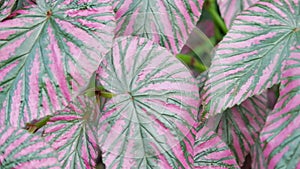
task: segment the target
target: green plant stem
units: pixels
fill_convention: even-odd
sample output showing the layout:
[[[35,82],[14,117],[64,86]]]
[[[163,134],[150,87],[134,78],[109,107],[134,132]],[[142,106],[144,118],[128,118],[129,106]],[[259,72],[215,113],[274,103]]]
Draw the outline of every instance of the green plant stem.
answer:
[[[215,36],[215,37],[217,41],[221,41],[223,37],[221,31],[220,33],[220,29],[217,27],[214,28]]]
[[[36,123],[35,122],[35,127],[36,125],[39,129],[40,128],[47,124],[47,123],[50,119],[52,116],[50,115],[48,115],[42,119]]]
[[[226,34],[228,31],[227,27],[224,22],[220,15],[219,15],[217,6],[216,5],[216,1],[214,0],[209,0],[209,6],[207,10],[208,10],[208,11],[211,15],[216,26],[217,26],[221,29],[224,34]]]
[[[50,115],[46,115],[48,116],[42,118],[36,122],[32,123],[28,123],[26,124],[26,128],[30,133],[34,133],[39,129],[46,125],[48,121],[49,121],[51,117],[54,117]]]
[[[190,55],[182,54],[178,54],[176,57],[187,65],[193,68],[197,71],[201,73],[202,72],[206,71],[207,69],[207,67],[194,58]]]
[[[117,95],[115,94],[114,94],[105,90],[102,86],[97,86],[99,87],[91,88],[90,88],[85,91],[85,95],[89,97],[94,97],[96,93],[100,95],[102,97],[107,98],[111,98]]]

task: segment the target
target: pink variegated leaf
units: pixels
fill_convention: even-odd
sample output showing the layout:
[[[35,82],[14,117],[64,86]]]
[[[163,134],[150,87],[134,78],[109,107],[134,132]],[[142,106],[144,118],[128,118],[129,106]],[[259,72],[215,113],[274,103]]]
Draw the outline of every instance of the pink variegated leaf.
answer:
[[[5,19],[11,19],[18,15],[19,13],[18,14],[19,10],[18,12],[19,9],[30,8],[33,6],[31,5],[36,5],[36,4],[35,0],[13,0],[15,1],[13,5],[10,9],[10,12],[6,15],[0,15],[0,21],[4,20]],[[2,13],[7,12],[7,10],[2,10]],[[6,3],[3,4],[10,2],[8,1],[2,1]]]
[[[0,3],[0,21],[1,21],[11,14],[11,13],[13,9],[16,4],[17,0],[1,0]]]
[[[266,159],[267,167],[270,168],[286,168],[293,169],[300,168],[300,153],[299,149],[300,145],[300,81],[300,50],[295,51],[290,54],[290,58],[285,62],[286,65],[282,76],[282,80],[280,88],[280,95],[278,101],[275,106],[273,111],[271,112],[266,121],[266,124],[263,129],[260,137],[262,144],[263,150],[263,154]]]
[[[243,164],[246,156],[250,151],[255,142],[258,138],[260,132],[263,126],[264,126],[265,120],[269,111],[268,108],[267,92],[265,92],[258,96],[254,96],[248,99],[241,104],[225,111],[221,114],[208,118],[205,123],[207,127],[216,132],[229,147],[233,153],[237,160],[240,166]],[[198,82],[198,86],[201,88],[207,79],[207,74],[203,73],[197,78]],[[271,91],[268,92],[271,93]]]
[[[101,63],[98,70],[99,83],[106,89],[116,95],[104,105],[103,114],[100,120],[99,127],[99,143],[104,152],[104,162],[108,168],[191,168],[193,163],[191,151],[194,141],[194,137],[190,134],[190,130],[196,122],[196,118],[199,105],[199,97],[197,85],[189,70],[166,49],[151,41],[145,38],[135,37],[122,37],[115,40],[114,46]]]
[[[257,2],[259,1],[257,0],[217,0],[221,14],[228,28],[230,28],[233,21],[240,12],[246,9]]]
[[[207,126],[213,128],[216,132],[228,145],[235,156],[240,166],[244,163],[245,158],[250,151],[252,146],[254,145],[259,136],[259,134],[263,127],[268,113],[266,92],[258,96],[254,96],[250,98],[245,101],[240,105],[226,110],[220,116],[210,117],[207,122]]]
[[[266,161],[263,154],[262,145],[260,141],[260,138],[258,138],[255,143],[256,144],[252,145],[250,154],[251,156],[251,161],[252,161],[251,165],[251,169],[267,169]]]
[[[97,118],[95,116],[96,110],[96,106],[94,101],[88,98],[81,96],[69,104],[66,108],[57,112],[50,120],[45,127],[43,132],[43,136],[48,143],[58,152],[58,158],[63,168],[90,169],[94,168],[96,165],[96,161],[98,154],[100,150],[97,144],[97,135],[96,122]]]
[[[225,142],[221,140],[221,139],[215,132],[211,131],[208,127],[204,126],[197,132],[194,147],[194,167],[192,168],[199,169],[222,169],[227,168],[234,169],[238,169],[239,167],[236,161],[234,156]]]
[[[0,23],[0,115],[0,124],[9,124],[15,126],[19,126],[34,119],[37,119],[61,109],[72,99],[72,90],[77,91],[79,87],[85,84],[92,73],[97,67],[102,58],[102,54],[106,52],[111,46],[113,37],[114,23],[114,17],[111,5],[108,0],[64,1],[50,1],[47,3],[42,0],[37,5],[33,5],[28,8],[16,11],[17,15],[14,18]]]
[[[207,79],[208,73],[208,71],[206,71],[202,73],[198,76],[197,77],[196,79],[198,84],[199,90],[199,92],[202,92],[204,85]]]
[[[0,126],[0,169],[22,169],[26,168],[31,169],[40,169],[44,168],[55,169],[59,169],[61,168],[57,158],[57,154],[55,150],[48,145],[43,139],[36,135],[28,133],[26,130],[14,128],[10,126]]]
[[[170,50],[175,54],[178,54],[188,38],[189,35],[195,26],[200,17],[202,7],[204,0],[182,0],[178,1],[170,0],[142,0],[138,1],[134,0],[114,0],[114,8],[116,15],[117,26],[116,33],[117,36],[131,35],[144,37],[156,42]]]
[[[300,27],[299,16],[299,11],[300,1],[276,0],[272,1],[266,0],[262,0],[246,10],[242,12],[235,20],[231,29],[220,44],[213,59],[211,67],[209,71],[209,76],[204,88],[205,92],[203,96],[206,109],[212,115],[219,113],[237,104],[241,103],[249,97],[260,94],[267,89],[280,82],[284,60],[289,57],[290,47],[299,42],[299,31]]]
[[[20,9],[24,7],[28,7],[32,5],[36,5],[36,3],[37,5],[36,0],[17,0],[17,4],[16,9]]]

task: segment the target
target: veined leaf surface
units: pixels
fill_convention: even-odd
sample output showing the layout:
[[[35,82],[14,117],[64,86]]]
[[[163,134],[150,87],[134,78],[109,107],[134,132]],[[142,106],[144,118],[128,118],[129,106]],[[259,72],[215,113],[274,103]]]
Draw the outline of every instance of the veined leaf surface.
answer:
[[[17,169],[32,168],[39,169],[45,168],[54,169],[59,169],[61,168],[57,158],[57,153],[41,138],[39,136],[28,133],[26,130],[14,128],[10,126],[0,126],[0,169],[10,169],[12,168]]]
[[[267,169],[266,162],[266,161],[263,154],[262,145],[260,141],[260,138],[258,138],[255,143],[251,148],[251,152],[250,153],[252,161],[251,168],[252,169]]]
[[[230,28],[231,25],[233,21],[240,12],[246,9],[257,2],[259,1],[257,0],[219,0],[217,1],[219,6],[220,12],[228,28]]]
[[[224,168],[237,169],[239,168],[237,164],[234,156],[225,142],[221,140],[221,138],[217,136],[217,134],[212,131],[208,128],[208,127],[204,126],[197,132],[196,136],[194,148],[194,168],[197,169],[219,169]]]
[[[31,7],[31,5],[36,5],[36,3],[37,5],[36,0],[17,0],[17,4],[16,9],[27,8]]]
[[[114,27],[114,17],[111,5],[108,0],[86,1],[50,1],[47,3],[42,0],[36,5],[34,5],[27,9],[19,10],[17,16],[9,20],[0,23],[0,115],[0,124],[9,124],[15,126],[23,125],[24,123],[47,115],[63,108],[72,98],[71,94],[72,90],[76,90],[87,81],[92,72],[96,70],[101,58],[101,54],[111,47]]]
[[[199,87],[199,91],[202,92],[204,85],[207,79],[208,73],[208,71],[206,71],[202,73],[195,79],[197,79],[198,87]]]
[[[62,168],[91,169],[95,167],[99,149],[97,143],[97,136],[96,123],[95,113],[97,113],[95,107],[96,107],[95,102],[87,98],[80,96],[75,100],[68,105],[65,109],[58,111],[58,113],[53,115],[53,116],[45,127],[43,134],[46,140],[58,153],[58,157],[61,164]]]
[[[133,37],[117,38],[112,49],[101,63],[98,70],[99,82],[105,89],[117,95],[105,104],[103,115],[100,120],[99,127],[99,143],[104,152],[104,162],[108,168],[190,168],[193,163],[191,152],[194,138],[189,134],[191,129],[196,122],[197,111],[199,104],[199,98],[197,85],[189,70],[166,49],[145,38]]]
[[[226,142],[235,156],[240,166],[244,163],[245,158],[248,153],[250,153],[252,147],[255,143],[255,141],[259,138],[259,134],[263,127],[268,113],[266,92],[258,96],[254,96],[248,99],[238,106],[228,109],[219,115],[222,117],[210,117],[207,122],[207,126],[215,126],[216,133]],[[219,122],[215,119],[221,119]]]
[[[265,92],[258,96],[254,96],[248,99],[238,106],[228,109],[220,114],[208,118],[205,123],[206,126],[217,133],[217,134],[229,147],[233,153],[237,160],[240,166],[243,164],[246,154],[250,153],[251,149],[255,143],[259,138],[259,134],[265,124],[265,120],[269,111],[268,108],[267,92]],[[198,85],[201,89],[207,79],[207,73],[204,73],[197,77]]]
[[[199,19],[201,14],[201,11],[204,0],[182,0],[178,1],[170,0],[142,0],[138,1],[134,0],[114,0],[114,8],[116,15],[117,26],[116,33],[117,36],[131,35],[144,37],[156,42],[170,50],[175,54],[178,54],[188,38],[189,35],[195,26]]]
[[[12,11],[13,8],[16,3],[17,0],[3,0],[1,1],[0,2],[0,21],[1,21],[7,17]]]
[[[283,74],[283,79],[281,83],[280,90],[280,95],[278,101],[275,106],[273,111],[271,112],[266,121],[266,125],[264,127],[260,136],[263,147],[263,154],[267,161],[267,168],[286,168],[293,169],[300,168],[300,150],[299,152],[300,144],[300,82],[300,50],[297,52],[292,52],[289,59],[286,61],[286,65]]]
[[[288,58],[290,49],[295,43],[299,43],[300,31],[299,33],[300,26],[299,1],[281,0],[276,0],[272,1],[266,0],[261,0],[258,3],[244,11],[236,18],[231,29],[220,44],[217,50],[209,72],[209,77],[204,88],[205,92],[204,97],[204,101],[207,109],[211,115],[219,113],[242,102],[253,95],[258,95],[275,84],[279,83],[282,72],[283,64],[284,60]]]

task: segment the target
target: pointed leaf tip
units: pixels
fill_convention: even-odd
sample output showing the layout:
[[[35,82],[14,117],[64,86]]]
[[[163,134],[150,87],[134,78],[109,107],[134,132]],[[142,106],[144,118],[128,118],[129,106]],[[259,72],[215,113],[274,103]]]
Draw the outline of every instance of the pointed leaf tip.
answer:
[[[299,24],[299,1],[281,0],[272,1],[266,0],[261,0],[237,16],[233,24],[231,29],[221,42],[218,47],[210,68],[208,78],[204,88],[205,91],[203,97],[207,110],[213,115],[222,112],[228,108],[238,105],[251,96],[260,94],[275,84],[278,84],[282,75],[282,69],[285,63],[285,60],[289,58],[290,50],[297,42],[299,45],[299,33],[293,31]]]

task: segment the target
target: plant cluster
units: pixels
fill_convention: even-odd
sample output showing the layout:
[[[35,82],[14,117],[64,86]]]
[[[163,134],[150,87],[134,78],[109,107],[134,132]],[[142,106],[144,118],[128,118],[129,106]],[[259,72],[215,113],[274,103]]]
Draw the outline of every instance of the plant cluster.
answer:
[[[300,167],[300,0],[294,0],[198,0],[5,0],[0,3],[0,168],[110,168],[239,168],[268,169],[279,168],[296,169]]]

